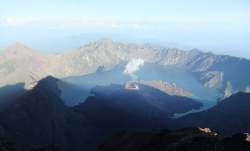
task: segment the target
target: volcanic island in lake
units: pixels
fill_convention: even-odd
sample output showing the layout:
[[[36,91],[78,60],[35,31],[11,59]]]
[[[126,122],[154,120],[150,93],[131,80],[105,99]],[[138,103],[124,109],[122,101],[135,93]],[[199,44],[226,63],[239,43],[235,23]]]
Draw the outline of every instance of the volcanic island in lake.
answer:
[[[140,82],[136,81],[129,81],[125,83],[106,83],[100,84],[96,86],[91,89],[91,93],[96,95],[94,96],[89,96],[84,103],[81,103],[77,106],[84,106],[87,108],[97,108],[92,104],[96,101],[104,103],[111,108],[117,109],[117,107],[130,111],[135,110],[146,116],[151,116],[153,113],[163,117],[173,116],[176,113],[184,113],[190,110],[195,109],[199,109],[204,105],[200,102],[195,101],[187,96],[192,96],[192,94],[177,87],[176,87],[175,83],[171,84],[165,82],[153,80],[154,81],[147,81],[141,80]]]

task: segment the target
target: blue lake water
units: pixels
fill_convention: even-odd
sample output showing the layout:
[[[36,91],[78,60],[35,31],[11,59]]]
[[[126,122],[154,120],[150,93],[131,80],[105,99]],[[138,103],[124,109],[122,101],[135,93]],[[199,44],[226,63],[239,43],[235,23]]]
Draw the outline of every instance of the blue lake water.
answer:
[[[197,110],[192,110],[187,113],[201,111],[210,108],[216,104],[219,96],[219,91],[216,89],[207,88],[203,87],[201,83],[197,81],[195,77],[186,71],[186,70],[174,67],[166,66],[162,66],[154,64],[149,63],[145,63],[135,74],[137,77],[137,81],[142,80],[148,80],[146,81],[155,80],[161,80],[164,82],[172,83],[176,83],[176,86],[180,88],[193,94],[190,98],[196,101],[202,102],[204,105],[201,109]],[[76,105],[81,102],[84,102],[87,97],[92,95],[90,92],[91,88],[101,83],[114,82],[126,82],[132,80],[130,76],[122,74],[126,66],[122,65],[118,65],[117,67],[109,71],[104,72],[100,73],[94,73],[81,76],[73,76],[61,79],[57,83],[62,92],[61,97],[65,102],[68,106],[72,106]],[[184,114],[175,114],[174,118],[175,117],[183,116],[188,113]]]

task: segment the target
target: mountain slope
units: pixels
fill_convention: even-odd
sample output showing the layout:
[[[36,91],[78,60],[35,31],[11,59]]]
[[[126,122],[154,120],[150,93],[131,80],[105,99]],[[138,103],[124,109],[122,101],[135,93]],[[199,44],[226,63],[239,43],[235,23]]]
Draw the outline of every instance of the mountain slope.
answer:
[[[183,117],[176,119],[171,123],[169,128],[172,129],[180,129],[186,127],[208,127],[213,131],[219,132],[220,133],[222,137],[228,136],[237,133],[250,133],[250,115],[250,109],[249,111],[250,105],[250,93],[239,92],[222,101],[217,105],[207,110],[200,112],[196,113],[192,113]]]

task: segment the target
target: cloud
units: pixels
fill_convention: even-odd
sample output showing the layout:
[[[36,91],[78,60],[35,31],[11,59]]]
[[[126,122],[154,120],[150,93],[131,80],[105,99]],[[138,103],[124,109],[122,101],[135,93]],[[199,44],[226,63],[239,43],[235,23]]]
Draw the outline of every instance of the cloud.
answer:
[[[120,25],[113,22],[109,23],[110,22],[99,21],[95,21],[83,20],[81,21],[70,21],[64,22],[62,23],[62,27],[60,28],[123,28],[124,26],[125,25]]]
[[[23,20],[20,19],[8,18],[7,17],[6,22],[8,25],[18,25],[23,24]]]
[[[4,26],[18,26],[23,25],[38,26],[39,24],[39,22],[37,18],[26,19],[24,20],[25,19],[13,18],[6,18],[5,20],[1,22],[1,25]]]

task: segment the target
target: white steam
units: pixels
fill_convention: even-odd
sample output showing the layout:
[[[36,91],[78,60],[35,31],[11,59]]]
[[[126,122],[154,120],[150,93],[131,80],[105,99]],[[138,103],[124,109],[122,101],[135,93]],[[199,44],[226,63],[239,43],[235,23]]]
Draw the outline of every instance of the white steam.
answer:
[[[139,58],[138,59],[134,59],[129,62],[126,66],[124,71],[123,74],[127,74],[131,76],[133,81],[134,81],[138,78],[137,77],[134,73],[139,70],[139,66],[143,66],[144,64],[144,63],[143,59]]]

